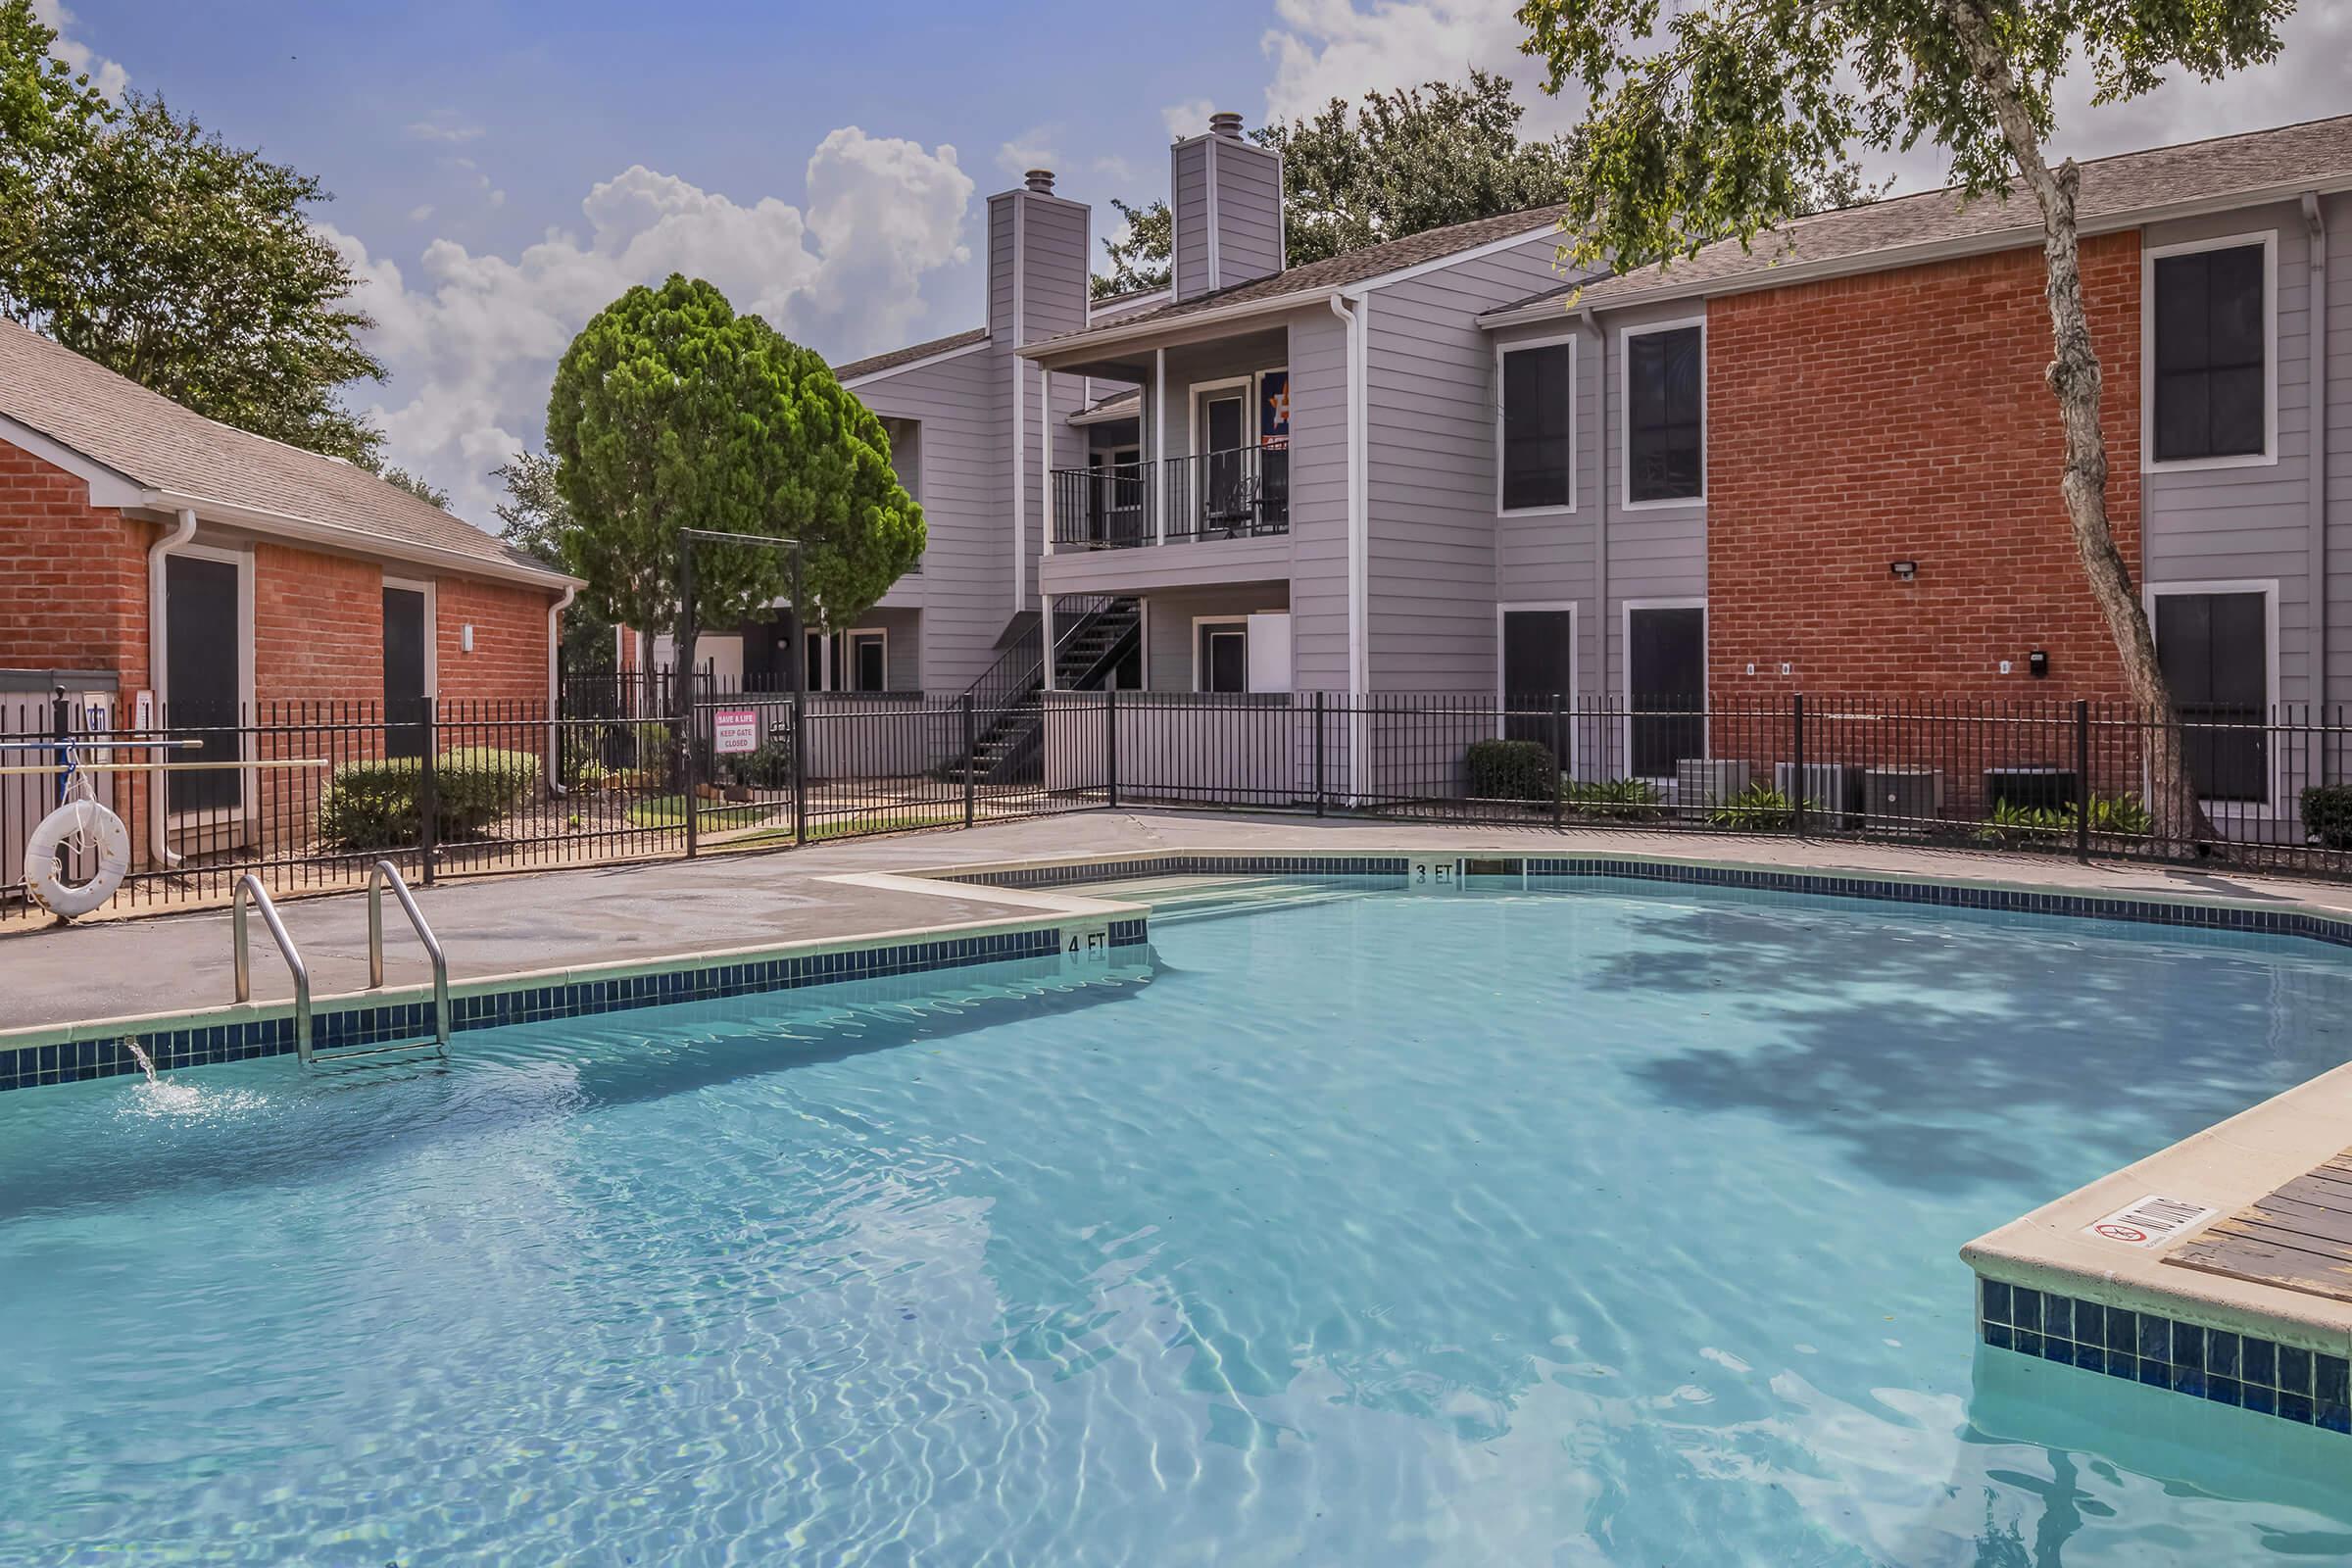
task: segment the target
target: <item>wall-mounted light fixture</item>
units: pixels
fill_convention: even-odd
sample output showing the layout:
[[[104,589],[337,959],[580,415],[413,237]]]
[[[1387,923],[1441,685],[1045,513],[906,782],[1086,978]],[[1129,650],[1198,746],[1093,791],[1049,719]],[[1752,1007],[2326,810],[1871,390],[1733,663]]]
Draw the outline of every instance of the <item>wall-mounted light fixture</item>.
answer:
[[[2050,672],[2049,657],[2044,650],[2036,648],[2030,652],[2028,663],[2030,676],[2034,679],[2046,679]]]
[[[1895,579],[1906,582],[1914,580],[1917,573],[1917,562],[1910,560],[1899,560],[1890,563],[1889,569],[1890,573]]]
[[[462,625],[461,640],[461,646],[463,653],[471,654],[474,649],[474,628],[472,624],[466,623]]]

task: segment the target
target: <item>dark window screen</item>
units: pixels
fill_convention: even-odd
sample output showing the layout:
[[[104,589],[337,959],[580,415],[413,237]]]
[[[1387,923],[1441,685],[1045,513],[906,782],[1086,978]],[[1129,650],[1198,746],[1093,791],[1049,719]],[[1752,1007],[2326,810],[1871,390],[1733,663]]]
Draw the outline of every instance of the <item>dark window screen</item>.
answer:
[[[1570,344],[1506,351],[1502,359],[1502,507],[1512,509],[1567,505],[1571,499]]]
[[[2269,798],[2266,730],[2269,708],[2267,620],[2264,595],[2254,593],[2228,594],[2166,594],[2156,597],[2156,631],[2160,665],[2183,725],[2188,765],[2201,797],[2211,800],[2259,801]]]
[[[1702,357],[1700,328],[1694,326],[1633,336],[1627,340],[1628,488],[1635,502],[1700,497],[1702,490]]]
[[[1672,778],[1679,760],[1704,757],[1705,611],[1691,608],[1636,610],[1629,613],[1628,686],[1631,705],[1631,771],[1636,777]]]
[[[2154,265],[2155,303],[2154,443],[2159,462],[2262,454],[2268,446],[2263,246],[2252,245],[2159,258]]]

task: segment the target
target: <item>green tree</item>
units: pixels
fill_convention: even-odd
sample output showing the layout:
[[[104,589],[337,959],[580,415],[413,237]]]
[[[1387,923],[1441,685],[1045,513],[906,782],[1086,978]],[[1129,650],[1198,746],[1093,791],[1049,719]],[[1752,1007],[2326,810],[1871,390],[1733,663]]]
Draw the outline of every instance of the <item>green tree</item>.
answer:
[[[821,357],[782,337],[758,316],[738,316],[713,285],[674,274],[660,288],[634,287],[587,323],[559,364],[546,423],[560,495],[573,522],[560,533],[564,559],[589,584],[583,596],[603,618],[651,631],[680,631],[679,668],[692,667],[691,627],[739,620],[786,592],[788,564],[781,551],[746,546],[698,549],[693,621],[678,626],[678,533],[684,527],[799,538],[805,546],[805,580],[812,625],[850,624],[917,562],[926,539],[922,513],[897,480],[883,425],[837,380]]]
[[[1578,262],[1668,266],[1721,235],[1746,242],[1801,211],[1810,191],[1858,145],[1885,151],[1931,143],[1949,152],[1951,180],[1969,197],[2005,196],[2022,180],[2040,219],[2054,356],[2046,373],[2066,446],[2058,483],[2084,573],[2119,650],[2131,696],[2159,720],[2147,758],[2158,831],[2180,838],[2206,833],[2151,630],[2111,529],[2107,506],[2109,459],[2100,414],[2102,369],[2090,338],[2079,262],[2078,165],[2050,160],[2054,87],[2072,61],[2086,63],[2101,104],[2148,92],[2174,68],[2205,80],[2275,57],[2290,0],[1695,0],[1664,16],[1654,0],[1522,0],[1527,51],[1547,62],[1549,90],[1578,82],[1592,106],[1567,197]]]
[[[1110,263],[1110,270],[1090,277],[1091,294],[1097,299],[1143,290],[1167,288],[1170,278],[1172,217],[1166,201],[1155,200],[1138,209],[1113,196],[1109,203],[1125,221],[1125,230],[1102,241]]]
[[[328,198],[317,178],[220,140],[156,98],[134,95],[103,119],[25,51],[46,48],[47,29],[24,25],[23,0],[6,0],[0,16],[0,88],[11,124],[27,113],[49,150],[13,148],[0,158],[10,216],[0,219],[0,312],[203,415],[265,436],[372,466],[381,435],[341,402],[338,389],[352,380],[382,380],[385,368],[358,340],[373,321],[350,303],[358,279],[340,250],[310,223],[308,209]],[[23,85],[37,74],[47,95],[45,116]]]
[[[507,543],[557,570],[570,570],[564,537],[574,526],[559,483],[557,460],[544,453],[520,452],[491,472],[506,486],[507,498],[494,505]],[[599,614],[586,599],[580,599],[564,612],[562,629],[562,666],[567,675],[609,674],[614,669],[613,623]]]
[[[78,155],[113,113],[106,100],[88,80],[51,53],[58,34],[38,19],[29,0],[0,0],[0,266],[21,266],[41,232],[50,194],[60,189],[61,170]]]
[[[424,476],[397,466],[384,469],[380,475],[384,481],[407,492],[432,506],[447,511],[450,504],[450,492],[434,484]]]
[[[1312,117],[1275,122],[1250,132],[1251,140],[1284,156],[1286,259],[1292,267],[1451,223],[1540,207],[1564,199],[1575,141],[1567,136],[1522,140],[1518,126],[1524,113],[1506,77],[1473,69],[1466,82],[1432,81],[1411,89],[1366,94],[1356,105],[1336,97]],[[1111,270],[1092,279],[1096,296],[1167,285],[1171,236],[1168,207],[1160,200],[1139,209],[1112,202],[1129,225],[1123,235],[1104,242]]]

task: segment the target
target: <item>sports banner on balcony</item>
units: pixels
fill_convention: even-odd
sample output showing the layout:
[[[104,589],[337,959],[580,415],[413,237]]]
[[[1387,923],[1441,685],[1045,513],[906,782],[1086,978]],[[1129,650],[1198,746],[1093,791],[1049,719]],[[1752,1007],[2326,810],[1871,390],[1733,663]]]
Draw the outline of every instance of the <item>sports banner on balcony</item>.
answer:
[[[1288,450],[1290,412],[1287,370],[1271,370],[1260,374],[1260,447],[1266,450]]]

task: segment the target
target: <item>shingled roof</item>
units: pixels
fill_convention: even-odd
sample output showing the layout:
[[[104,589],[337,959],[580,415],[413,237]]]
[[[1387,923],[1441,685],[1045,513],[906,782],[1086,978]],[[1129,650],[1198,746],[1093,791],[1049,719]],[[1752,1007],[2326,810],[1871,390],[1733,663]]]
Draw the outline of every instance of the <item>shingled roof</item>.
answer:
[[[189,505],[203,516],[209,503],[237,514],[227,519],[271,532],[271,521],[298,526],[308,538],[407,560],[428,559],[501,578],[534,578],[555,591],[571,581],[463,519],[351,464],[265,438],[202,416],[41,335],[12,323],[0,322],[0,414],[155,496],[150,504],[167,509]]]
[[[1080,344],[1095,332],[1128,333],[1139,326],[1176,320],[1211,310],[1285,299],[1295,295],[1307,298],[1539,231],[1556,223],[1567,209],[1557,204],[1436,228],[1348,252],[1181,301],[1122,315],[1110,322],[1049,339],[1025,352],[1044,347],[1057,350]]]
[[[2038,235],[2039,216],[2029,193],[1963,201],[1957,189],[1945,188],[1800,218],[1742,246],[1736,239],[1717,242],[1671,266],[1599,278],[1585,284],[1577,303],[1603,306],[1774,285],[1774,274],[1797,268],[1868,269],[1874,256],[1889,267],[1921,249],[1982,241],[1988,249],[2012,234],[2026,244]],[[2352,187],[2352,115],[2114,156],[2082,163],[2078,214],[2085,230],[2124,225],[2117,220],[2232,197],[2257,198],[2308,185],[2334,188]],[[1508,317],[1568,295],[1579,286],[1569,281],[1488,313],[1488,318]]]
[[[837,380],[846,382],[897,368],[935,356],[977,345],[990,337],[989,329],[983,326],[847,363],[833,368]]]

